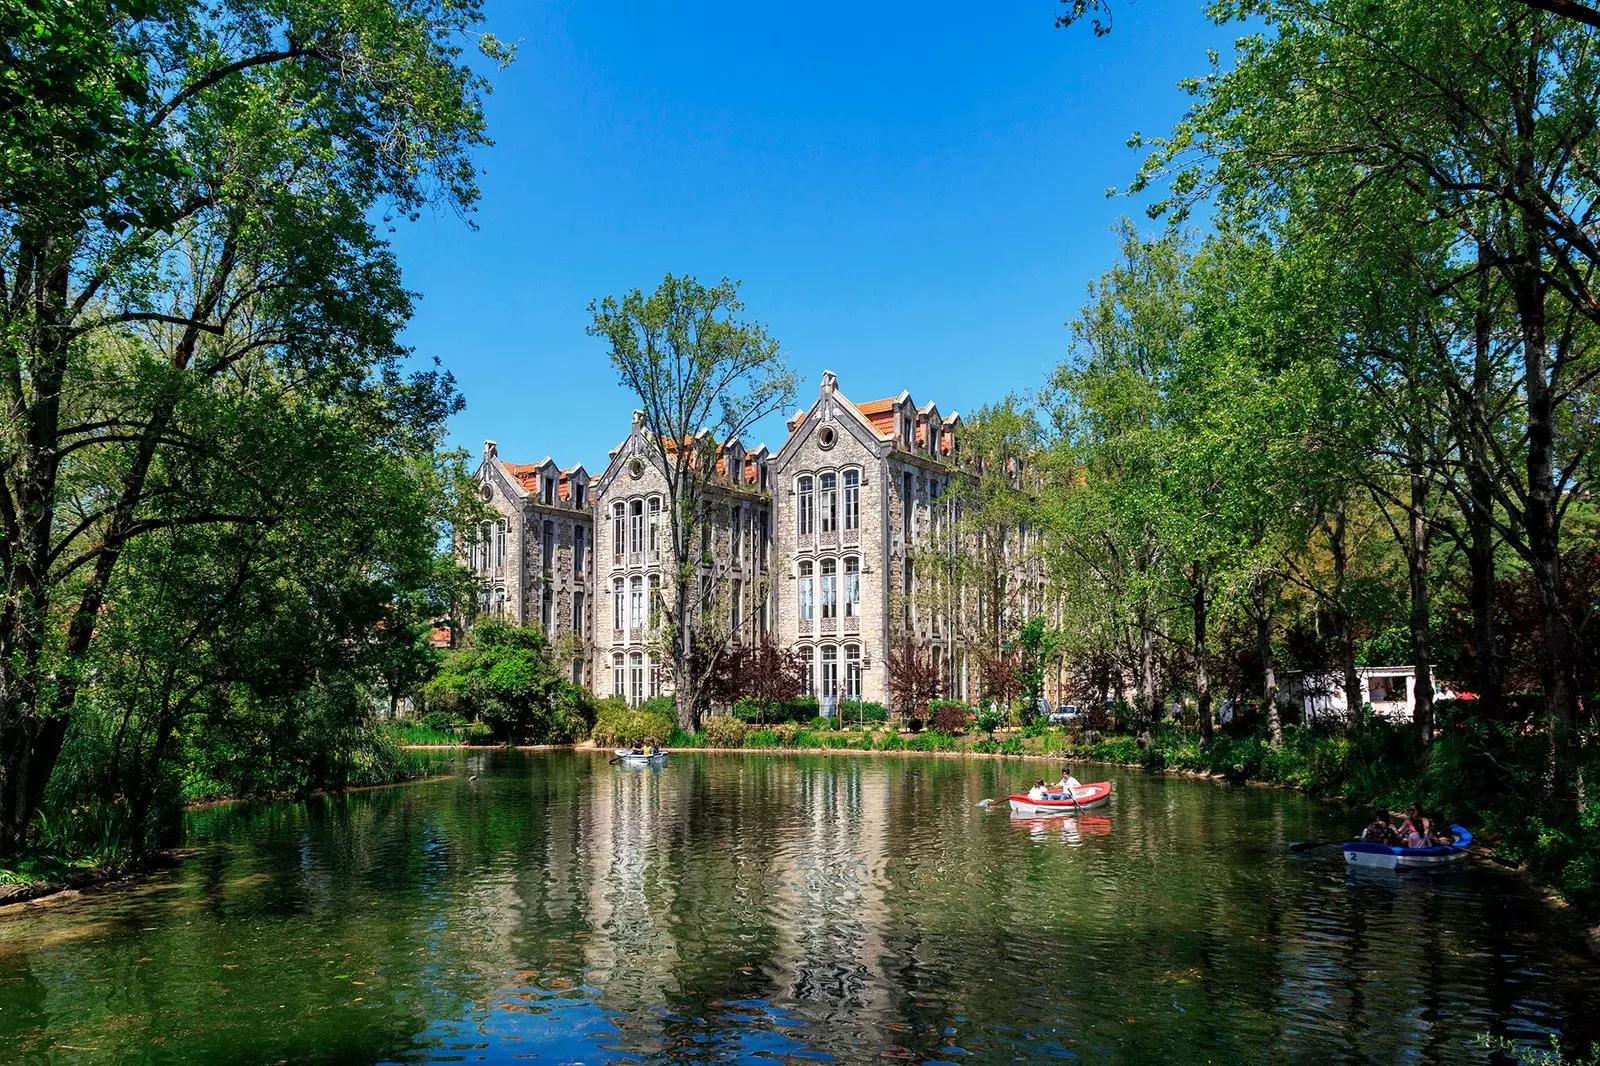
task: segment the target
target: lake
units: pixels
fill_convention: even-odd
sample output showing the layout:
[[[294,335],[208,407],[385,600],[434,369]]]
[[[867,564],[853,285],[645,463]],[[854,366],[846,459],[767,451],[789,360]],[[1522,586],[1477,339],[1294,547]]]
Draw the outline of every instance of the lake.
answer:
[[[975,759],[678,754],[664,770],[624,770],[599,753],[554,751],[444,755],[429,781],[308,801],[226,806],[191,813],[185,832],[196,857],[139,884],[0,919],[0,1061],[157,1063],[604,1062],[1092,1062],[1096,1063],[1509,1062],[1480,1045],[1486,1034],[1543,1047],[1551,1030],[1582,1048],[1600,1033],[1600,972],[1575,935],[1516,875],[1483,863],[1444,873],[1351,875],[1336,852],[1290,854],[1286,841],[1339,838],[1365,819],[1295,793],[1112,771],[1077,771],[1115,784],[1111,805],[1078,818],[1022,819],[974,804],[1021,789],[1048,765]]]

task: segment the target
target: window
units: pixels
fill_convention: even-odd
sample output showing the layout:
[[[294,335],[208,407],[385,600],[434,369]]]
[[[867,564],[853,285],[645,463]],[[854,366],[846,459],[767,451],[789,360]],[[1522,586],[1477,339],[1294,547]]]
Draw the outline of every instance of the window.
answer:
[[[582,686],[584,681],[583,660],[574,658],[571,663],[571,681],[574,686]]]
[[[837,617],[837,561],[830,558],[820,561],[821,587],[821,615],[824,620]]]
[[[802,695],[806,697],[812,697],[816,695],[812,649],[805,647],[796,648],[796,654],[804,664],[803,675],[803,690]]]
[[[858,701],[862,700],[862,668],[860,646],[851,644],[845,646],[845,693],[846,699]]]
[[[554,476],[548,476],[544,479],[543,498],[543,503],[548,506],[554,505],[556,491],[556,480]]]
[[[540,618],[541,626],[547,635],[551,634],[553,626],[553,607],[554,603],[553,590],[548,586],[543,589],[541,601],[541,613]]]
[[[653,553],[661,550],[660,520],[662,507],[661,497],[651,497],[648,503],[648,550]]]
[[[542,530],[542,567],[547,571],[553,570],[555,551],[555,523],[550,520],[544,520]]]
[[[575,505],[578,509],[582,509],[586,507],[586,486],[582,484],[577,484],[574,489]]]
[[[613,593],[613,629],[620,632],[624,627],[624,585],[621,577],[614,580]]]
[[[814,521],[813,510],[814,494],[813,477],[803,476],[797,481],[797,533],[802,536],[812,534]]]
[[[574,576],[580,580],[584,573],[586,545],[586,528],[581,525],[575,525],[573,532],[573,544]]]
[[[736,578],[732,580],[731,586],[732,598],[730,613],[731,629],[736,635],[740,629],[742,618],[741,612],[742,598],[742,581]]]
[[[495,617],[505,617],[506,593],[503,588],[497,588],[495,596],[494,613]]]
[[[802,561],[799,565],[798,595],[799,617],[801,621],[809,622],[813,616],[812,600],[813,586],[813,564],[809,561]]]
[[[1370,702],[1374,704],[1388,702],[1402,702],[1406,699],[1409,679],[1404,675],[1391,675],[1369,677],[1369,686]]]
[[[574,634],[581,638],[585,631],[585,594],[581,591],[573,593],[572,602],[572,623],[571,627]]]
[[[629,656],[629,701],[631,705],[636,706],[645,698],[645,676],[644,657],[642,653],[634,652]]]
[[[941,430],[937,425],[930,423],[928,439],[930,451],[933,455],[938,456],[941,450],[940,446],[941,442]]]
[[[625,684],[624,657],[620,652],[613,655],[613,695],[617,697],[625,697]]]
[[[741,508],[733,504],[729,509],[730,549],[732,558],[736,563],[741,557],[741,537],[743,525]]]
[[[860,523],[859,511],[860,483],[860,473],[856,470],[845,470],[843,474],[843,528],[847,530],[858,530]]]
[[[821,685],[820,696],[823,701],[831,701],[836,700],[839,691],[838,680],[838,649],[834,646],[830,645],[820,648],[821,666]]]
[[[613,508],[612,534],[614,561],[620,562],[624,559],[625,541],[625,505],[619,501]]]
[[[768,566],[769,534],[769,521],[767,511],[759,511],[758,540],[757,550],[759,555],[759,565],[763,570]]]
[[[758,475],[759,488],[761,492],[765,492],[769,490],[768,475],[768,470],[765,464],[758,465]]]
[[[758,605],[758,631],[764,634],[769,631],[769,611],[767,590],[763,589],[761,593]]]
[[[653,574],[649,576],[648,587],[649,591],[646,606],[646,628],[653,629],[656,625],[656,614],[661,604],[661,575]]]
[[[908,625],[911,617],[911,603],[914,584],[913,563],[909,557],[903,561],[902,571],[903,581],[903,617]]]
[[[643,627],[645,621],[644,606],[644,585],[643,578],[635,575],[630,581],[629,587],[628,624],[631,629],[639,629]]]
[[[909,471],[903,474],[902,504],[903,524],[903,535],[909,540],[912,530],[913,486],[913,476]]]
[[[504,566],[506,557],[507,523],[502,519],[496,523],[496,566]]]
[[[490,569],[492,560],[492,527],[490,523],[484,522],[479,531],[478,543],[475,547],[475,555],[479,559],[478,568],[482,571],[486,572]]]
[[[644,500],[633,500],[628,511],[630,516],[628,549],[630,553],[638,553],[644,550]]]
[[[819,504],[820,532],[825,534],[835,532],[838,527],[838,509],[837,476],[831,472],[820,474],[819,481]]]
[[[843,613],[846,618],[858,617],[860,613],[860,561],[858,557],[850,556],[844,559],[844,578]]]

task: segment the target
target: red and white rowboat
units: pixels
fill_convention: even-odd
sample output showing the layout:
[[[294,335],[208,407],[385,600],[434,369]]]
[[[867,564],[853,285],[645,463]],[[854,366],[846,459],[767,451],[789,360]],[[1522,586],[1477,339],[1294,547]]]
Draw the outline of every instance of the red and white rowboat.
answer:
[[[1099,782],[1079,786],[1071,791],[1070,798],[1064,793],[1050,793],[1051,798],[1032,799],[1026,794],[1009,796],[1008,799],[1012,812],[1027,814],[1070,814],[1108,804],[1111,792],[1111,782]]]

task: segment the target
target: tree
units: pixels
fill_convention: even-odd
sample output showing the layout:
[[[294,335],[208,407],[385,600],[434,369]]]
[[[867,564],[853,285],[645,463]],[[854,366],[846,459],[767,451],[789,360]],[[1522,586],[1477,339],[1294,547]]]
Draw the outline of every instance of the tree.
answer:
[[[666,480],[672,562],[669,618],[663,630],[681,729],[695,732],[709,684],[733,635],[714,633],[719,580],[704,581],[699,532],[711,520],[708,513],[719,442],[741,437],[757,422],[794,401],[797,380],[765,326],[739,320],[738,283],[727,279],[707,288],[692,277],[668,275],[649,297],[636,288],[619,299],[611,295],[590,304],[590,335],[604,339],[622,384],[640,399],[645,427]]]
[[[271,5],[70,5],[26,0],[0,8],[0,31],[11,55],[0,74],[0,103],[15,120],[0,131],[0,403],[0,586],[0,853],[18,849],[62,746],[100,617],[123,555],[143,535],[185,527],[272,522],[278,507],[246,464],[192,493],[190,475],[224,464],[284,395],[317,397],[367,433],[370,447],[426,448],[431,427],[458,402],[446,374],[404,375],[398,334],[411,304],[377,224],[385,212],[412,214],[430,200],[469,211],[476,195],[470,151],[486,142],[479,98],[486,86],[459,58],[468,39],[499,59],[508,55],[491,37],[477,35],[478,5],[366,1],[335,7],[297,0]],[[306,477],[341,457],[313,456]]]
[[[711,700],[730,705],[746,700],[756,707],[759,721],[763,723],[784,703],[800,698],[811,665],[795,651],[780,648],[769,641],[764,640],[754,647],[737,646],[722,655],[709,694]]]
[[[891,696],[902,716],[908,719],[918,719],[926,716],[928,704],[942,695],[944,680],[942,672],[933,659],[930,648],[902,639],[892,645],[885,661]]]
[[[449,655],[438,673],[423,690],[428,702],[487,724],[497,739],[541,743],[568,742],[586,734],[595,717],[592,704],[584,690],[565,679],[542,630],[535,626],[523,627],[502,619],[481,619],[473,628],[466,647]]]

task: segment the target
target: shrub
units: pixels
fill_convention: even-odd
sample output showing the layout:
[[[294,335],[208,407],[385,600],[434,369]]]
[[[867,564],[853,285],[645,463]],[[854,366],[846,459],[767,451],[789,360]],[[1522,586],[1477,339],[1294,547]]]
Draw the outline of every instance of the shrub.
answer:
[[[783,723],[773,727],[770,731],[774,736],[776,743],[781,746],[788,747],[795,746],[797,738],[801,731],[800,725],[793,723]]]
[[[621,698],[613,697],[601,702],[590,734],[598,746],[626,745],[635,742],[660,744],[669,742],[676,728],[674,719],[662,713],[631,709]]]
[[[813,718],[806,724],[806,728],[814,732],[825,732],[834,729],[834,722],[830,719],[822,716],[818,716]]]
[[[701,734],[704,738],[706,746],[724,748],[738,748],[744,745],[749,731],[745,723],[731,716],[716,716],[705,719],[702,724]]]
[[[953,735],[938,729],[930,729],[925,732],[921,733],[914,737],[905,745],[908,750],[925,751],[949,751],[957,749],[957,741]]]
[[[866,702],[851,706],[848,709],[857,713],[851,716],[862,722],[870,724],[882,724],[887,722],[889,717],[887,709],[881,704],[873,702]]]
[[[940,702],[932,705],[932,728],[947,734],[954,734],[962,732],[966,729],[970,716],[969,709],[960,703]]]

